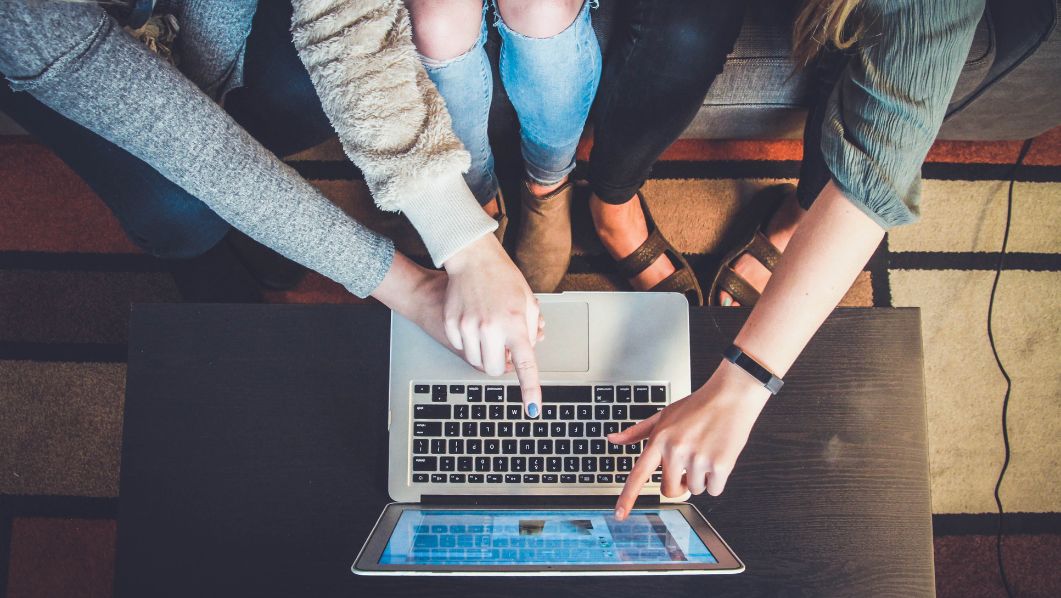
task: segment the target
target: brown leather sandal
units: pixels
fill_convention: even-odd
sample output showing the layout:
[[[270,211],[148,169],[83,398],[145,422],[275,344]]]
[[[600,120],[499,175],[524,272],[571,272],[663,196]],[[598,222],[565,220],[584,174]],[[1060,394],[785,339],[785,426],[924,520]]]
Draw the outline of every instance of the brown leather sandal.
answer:
[[[684,294],[692,306],[703,306],[703,296],[701,288],[692,268],[685,258],[670,244],[657,227],[642,194],[639,190],[637,195],[648,226],[649,234],[645,242],[627,256],[616,261],[617,268],[621,275],[629,280],[634,278],[654,263],[659,256],[665,255],[675,267],[675,272],[648,290],[652,292],[675,292]]]
[[[738,220],[737,238],[741,239],[733,250],[729,251],[722,259],[713,279],[708,298],[709,305],[717,307],[719,292],[724,291],[730,294],[736,302],[745,307],[753,307],[761,295],[749,282],[734,271],[733,267],[737,259],[746,253],[752,256],[772,272],[780,259],[781,251],[770,242],[763,232],[768,223],[788,196],[794,193],[795,187],[789,183],[763,188],[753,199],[749,208]]]

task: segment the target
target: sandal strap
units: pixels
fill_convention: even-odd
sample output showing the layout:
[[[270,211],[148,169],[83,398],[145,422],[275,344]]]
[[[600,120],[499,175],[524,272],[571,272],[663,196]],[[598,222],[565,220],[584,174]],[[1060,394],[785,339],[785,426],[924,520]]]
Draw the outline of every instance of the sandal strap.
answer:
[[[667,277],[648,290],[655,292],[675,292],[684,294],[688,292],[696,293],[699,296],[698,282],[692,272],[689,268],[681,267]]]
[[[769,241],[769,240],[760,230],[755,231],[751,241],[745,249],[746,252],[751,255],[764,265],[771,272],[775,269],[781,257],[781,251]]]
[[[635,277],[647,268],[670,247],[668,242],[662,235],[658,228],[653,228],[649,234],[648,238],[636,249],[632,253],[616,262],[617,268],[622,276],[628,279]]]
[[[729,267],[724,267],[720,273],[717,283],[713,292],[717,293],[719,289],[725,291],[731,295],[735,301],[746,307],[753,307],[760,297],[760,293],[746,280]]]

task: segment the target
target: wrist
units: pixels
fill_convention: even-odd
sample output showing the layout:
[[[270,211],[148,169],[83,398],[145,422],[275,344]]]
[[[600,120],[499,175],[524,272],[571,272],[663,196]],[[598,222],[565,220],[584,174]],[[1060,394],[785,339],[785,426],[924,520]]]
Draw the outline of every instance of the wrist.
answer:
[[[448,258],[442,265],[449,274],[458,275],[464,272],[471,271],[482,267],[495,259],[499,251],[504,252],[494,235],[484,235],[470,243]]]
[[[728,396],[748,410],[761,411],[765,406],[768,400],[772,395],[761,383],[738,366],[726,360],[722,360],[703,388],[712,387],[711,393],[721,396]]]
[[[408,317],[415,299],[429,281],[431,272],[419,266],[400,253],[396,252],[390,268],[382,281],[371,295],[390,309]]]

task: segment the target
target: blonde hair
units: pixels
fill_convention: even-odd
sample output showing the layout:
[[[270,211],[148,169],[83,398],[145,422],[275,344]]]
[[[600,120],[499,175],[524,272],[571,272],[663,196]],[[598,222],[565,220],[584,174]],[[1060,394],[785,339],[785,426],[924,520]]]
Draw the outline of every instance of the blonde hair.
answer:
[[[804,68],[817,56],[827,44],[842,50],[852,47],[859,39],[864,31],[857,12],[862,0],[806,0],[795,20],[793,35],[793,57],[797,68]]]

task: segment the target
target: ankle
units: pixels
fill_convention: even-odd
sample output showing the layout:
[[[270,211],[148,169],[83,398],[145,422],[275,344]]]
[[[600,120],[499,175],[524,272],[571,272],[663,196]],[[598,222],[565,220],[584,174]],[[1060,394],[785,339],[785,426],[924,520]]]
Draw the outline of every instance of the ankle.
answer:
[[[605,202],[595,194],[591,194],[589,202],[591,215],[598,234],[603,237],[621,235],[644,218],[638,218],[640,211],[640,206],[632,201],[616,204]],[[635,195],[632,199],[637,199]]]
[[[482,206],[486,214],[492,218],[497,218],[500,214],[500,200],[499,196],[495,196]]]
[[[536,198],[541,198],[551,193],[562,186],[568,179],[566,177],[555,183],[547,184],[542,184],[532,180],[527,180],[526,185],[529,192]]]

